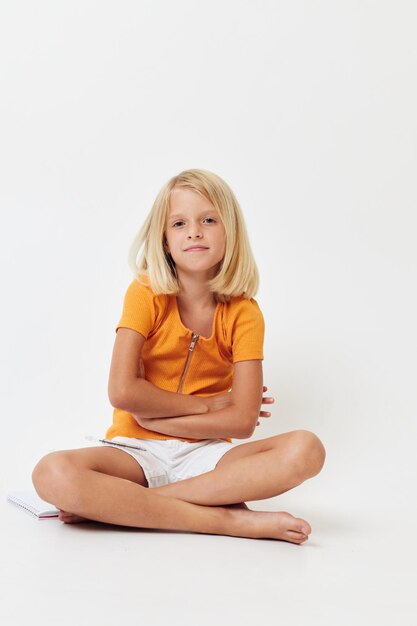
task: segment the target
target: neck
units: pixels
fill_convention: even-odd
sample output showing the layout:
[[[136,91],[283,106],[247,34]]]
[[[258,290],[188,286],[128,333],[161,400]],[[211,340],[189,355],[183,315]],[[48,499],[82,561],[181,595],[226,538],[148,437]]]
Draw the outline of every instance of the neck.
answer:
[[[216,302],[213,292],[208,288],[207,281],[195,276],[181,275],[180,280],[181,290],[177,297],[177,300],[184,309],[203,309],[214,306]]]

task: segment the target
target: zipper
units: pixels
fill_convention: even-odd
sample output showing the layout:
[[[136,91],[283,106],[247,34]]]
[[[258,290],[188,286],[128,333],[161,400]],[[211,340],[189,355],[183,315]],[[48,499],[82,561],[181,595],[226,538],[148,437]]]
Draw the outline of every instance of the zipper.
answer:
[[[194,348],[199,337],[200,336],[194,333],[193,333],[186,362],[184,368],[180,382],[177,392],[177,393],[181,393],[182,391],[183,386],[185,378],[194,349]]]

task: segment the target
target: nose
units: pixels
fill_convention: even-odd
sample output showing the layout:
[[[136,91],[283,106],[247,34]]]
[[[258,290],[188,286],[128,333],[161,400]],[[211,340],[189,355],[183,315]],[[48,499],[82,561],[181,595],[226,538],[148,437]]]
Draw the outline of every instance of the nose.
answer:
[[[202,234],[200,226],[197,222],[196,224],[191,223],[187,234],[187,239],[200,238],[202,237]]]

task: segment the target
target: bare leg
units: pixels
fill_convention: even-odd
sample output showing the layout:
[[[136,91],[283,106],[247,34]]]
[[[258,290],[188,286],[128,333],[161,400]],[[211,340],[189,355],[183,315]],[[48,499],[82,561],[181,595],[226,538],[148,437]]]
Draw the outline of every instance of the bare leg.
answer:
[[[319,472],[323,466],[325,453],[323,445],[313,433],[300,430],[240,445],[227,452],[220,460],[214,470],[185,480],[151,489],[159,495],[179,498],[189,502],[208,506],[232,504],[269,498],[281,494],[298,485]]]
[[[148,488],[148,484],[143,470],[137,462],[132,463],[132,459],[128,455],[121,453],[108,452],[109,448],[88,448],[65,452],[66,456],[73,459],[73,464],[79,467],[83,466],[103,473],[130,480]],[[79,516],[67,511],[60,509],[58,517],[62,521],[68,524],[94,521],[87,518]]]
[[[171,497],[158,495],[154,489],[149,489],[129,479],[107,474],[92,468],[93,464],[91,458],[104,458],[103,449],[99,448],[90,454],[88,465],[84,460],[77,464],[77,459],[81,457],[82,450],[51,453],[42,459],[35,468],[33,474],[33,482],[40,497],[52,503],[63,511],[69,511],[75,515],[101,522],[141,528],[153,528],[253,538],[269,538],[301,543],[307,539],[311,529],[307,523],[289,515],[286,520],[281,513],[260,512],[238,509],[228,509],[224,507],[210,507],[193,504]],[[127,456],[119,450],[112,449],[111,457],[114,464],[116,460],[115,454]],[[108,460],[111,456],[108,449],[106,455]],[[136,462],[130,457],[132,464],[137,466]]]

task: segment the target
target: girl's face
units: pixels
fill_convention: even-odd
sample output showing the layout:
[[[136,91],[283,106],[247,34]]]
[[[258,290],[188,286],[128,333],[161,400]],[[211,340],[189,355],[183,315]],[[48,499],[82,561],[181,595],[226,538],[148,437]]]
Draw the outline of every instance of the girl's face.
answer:
[[[219,264],[224,257],[226,244],[226,232],[218,212],[207,198],[190,189],[175,187],[171,193],[165,228],[166,248],[175,262],[178,278],[183,274],[194,275],[199,274],[203,280],[209,280],[217,274]]]

